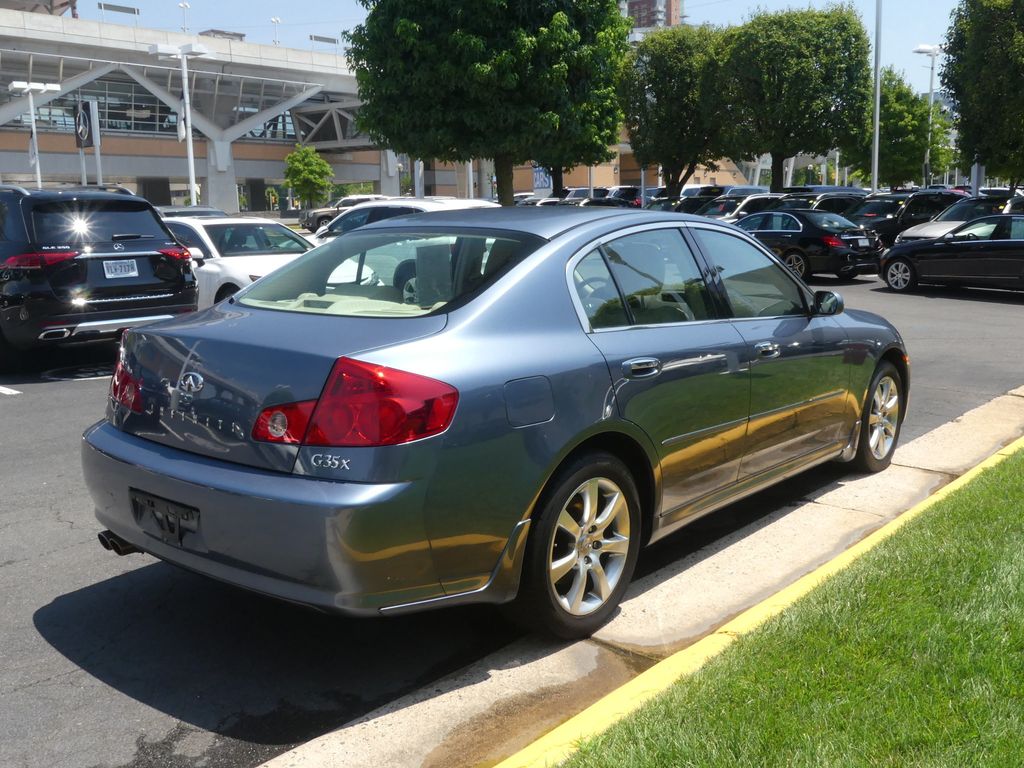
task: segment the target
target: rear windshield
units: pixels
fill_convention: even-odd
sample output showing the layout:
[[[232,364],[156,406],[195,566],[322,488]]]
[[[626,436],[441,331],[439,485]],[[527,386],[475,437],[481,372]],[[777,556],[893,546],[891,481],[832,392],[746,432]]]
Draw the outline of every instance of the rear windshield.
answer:
[[[808,220],[826,232],[835,233],[839,233],[854,229],[860,229],[857,225],[842,216],[833,213],[818,211],[814,211],[804,214]]]
[[[145,203],[128,200],[95,201],[89,200],[70,200],[37,205],[32,208],[32,223],[36,240],[44,244],[89,243],[107,243],[120,240],[157,239],[164,241],[171,239],[155,212]]]
[[[904,201],[900,200],[873,200],[864,202],[847,213],[851,216],[882,217],[896,214],[902,206]]]
[[[256,283],[238,298],[242,305],[275,310],[344,316],[373,316],[387,318],[418,316],[445,311],[472,298],[546,241],[528,234],[478,230],[420,232],[386,231],[354,231],[318,248]]]
[[[964,201],[958,202],[950,206],[933,220],[937,221],[968,221],[985,216],[1001,213],[1005,205],[1006,199],[992,199],[994,200]]]
[[[731,198],[729,199],[719,199],[713,200],[705,205],[697,211],[698,215],[717,217],[723,217],[735,211],[742,199],[740,198]]]
[[[286,253],[290,254],[303,253],[311,248],[309,242],[282,225],[276,224],[242,223],[206,225],[206,231],[221,256],[231,256]]]

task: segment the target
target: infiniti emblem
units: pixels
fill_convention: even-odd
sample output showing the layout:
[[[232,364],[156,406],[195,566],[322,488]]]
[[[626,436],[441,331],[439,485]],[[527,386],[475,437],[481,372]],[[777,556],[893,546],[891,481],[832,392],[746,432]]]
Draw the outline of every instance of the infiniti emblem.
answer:
[[[120,251],[124,250],[124,244],[118,242],[113,244],[113,249],[116,250]]]
[[[195,372],[190,372],[182,375],[177,388],[182,392],[189,394],[194,394],[200,391],[204,385],[204,380],[202,376]]]

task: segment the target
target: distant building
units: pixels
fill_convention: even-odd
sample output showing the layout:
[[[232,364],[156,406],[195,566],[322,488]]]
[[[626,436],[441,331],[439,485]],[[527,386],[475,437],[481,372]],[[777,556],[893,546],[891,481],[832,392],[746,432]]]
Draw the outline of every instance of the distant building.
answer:
[[[634,21],[634,28],[648,28],[660,26],[675,26],[681,24],[681,0],[628,0],[628,14]],[[659,19],[659,6],[663,6],[664,20]]]
[[[216,29],[209,29],[198,32],[199,36],[230,40],[238,42],[245,42],[245,34],[243,33],[234,32]]]

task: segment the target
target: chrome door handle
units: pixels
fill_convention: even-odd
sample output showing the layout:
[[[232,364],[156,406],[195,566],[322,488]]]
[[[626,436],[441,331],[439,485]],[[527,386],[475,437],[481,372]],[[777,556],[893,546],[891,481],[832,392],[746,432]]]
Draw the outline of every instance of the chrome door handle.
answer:
[[[778,344],[771,342],[761,342],[754,345],[754,348],[759,358],[764,359],[778,358],[781,352],[780,347]]]
[[[661,361],[655,358],[639,358],[626,361],[622,364],[623,374],[627,379],[648,378],[656,376],[661,372],[662,368]]]

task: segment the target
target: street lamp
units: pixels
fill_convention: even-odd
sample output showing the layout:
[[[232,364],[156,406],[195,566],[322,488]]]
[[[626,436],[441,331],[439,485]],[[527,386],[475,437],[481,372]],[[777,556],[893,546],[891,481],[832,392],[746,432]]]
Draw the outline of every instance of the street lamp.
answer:
[[[881,40],[882,18],[882,0],[876,0],[876,24],[874,44],[874,103],[873,126],[872,163],[872,192],[878,192],[880,129],[881,83]]]
[[[34,166],[37,187],[42,188],[41,171],[35,117],[35,107],[33,94],[60,91],[60,84],[19,81],[12,81],[9,86],[10,92],[19,93],[28,97],[30,120],[30,164]]]
[[[182,30],[183,34],[188,34],[188,11],[191,7],[189,2],[186,0],[181,0],[183,1],[178,3],[178,7],[182,10],[183,17]]]
[[[931,176],[930,154],[932,131],[934,96],[934,79],[936,58],[944,52],[943,45],[920,44],[912,52],[916,54],[926,55],[931,58],[930,69],[929,102],[927,143],[924,164],[924,186],[929,185]]]
[[[271,17],[270,21],[274,26],[274,35],[273,42],[274,46],[279,45],[279,26],[281,22],[280,17],[274,16],[276,17]]]
[[[180,60],[182,89],[182,108],[184,120],[187,151],[189,182],[190,206],[198,205],[192,130],[192,123],[189,90],[188,68],[187,61],[189,57],[197,57],[205,55],[208,51],[204,46],[197,44],[189,44],[178,46],[159,44],[149,45],[149,53],[164,58],[176,58]]]

